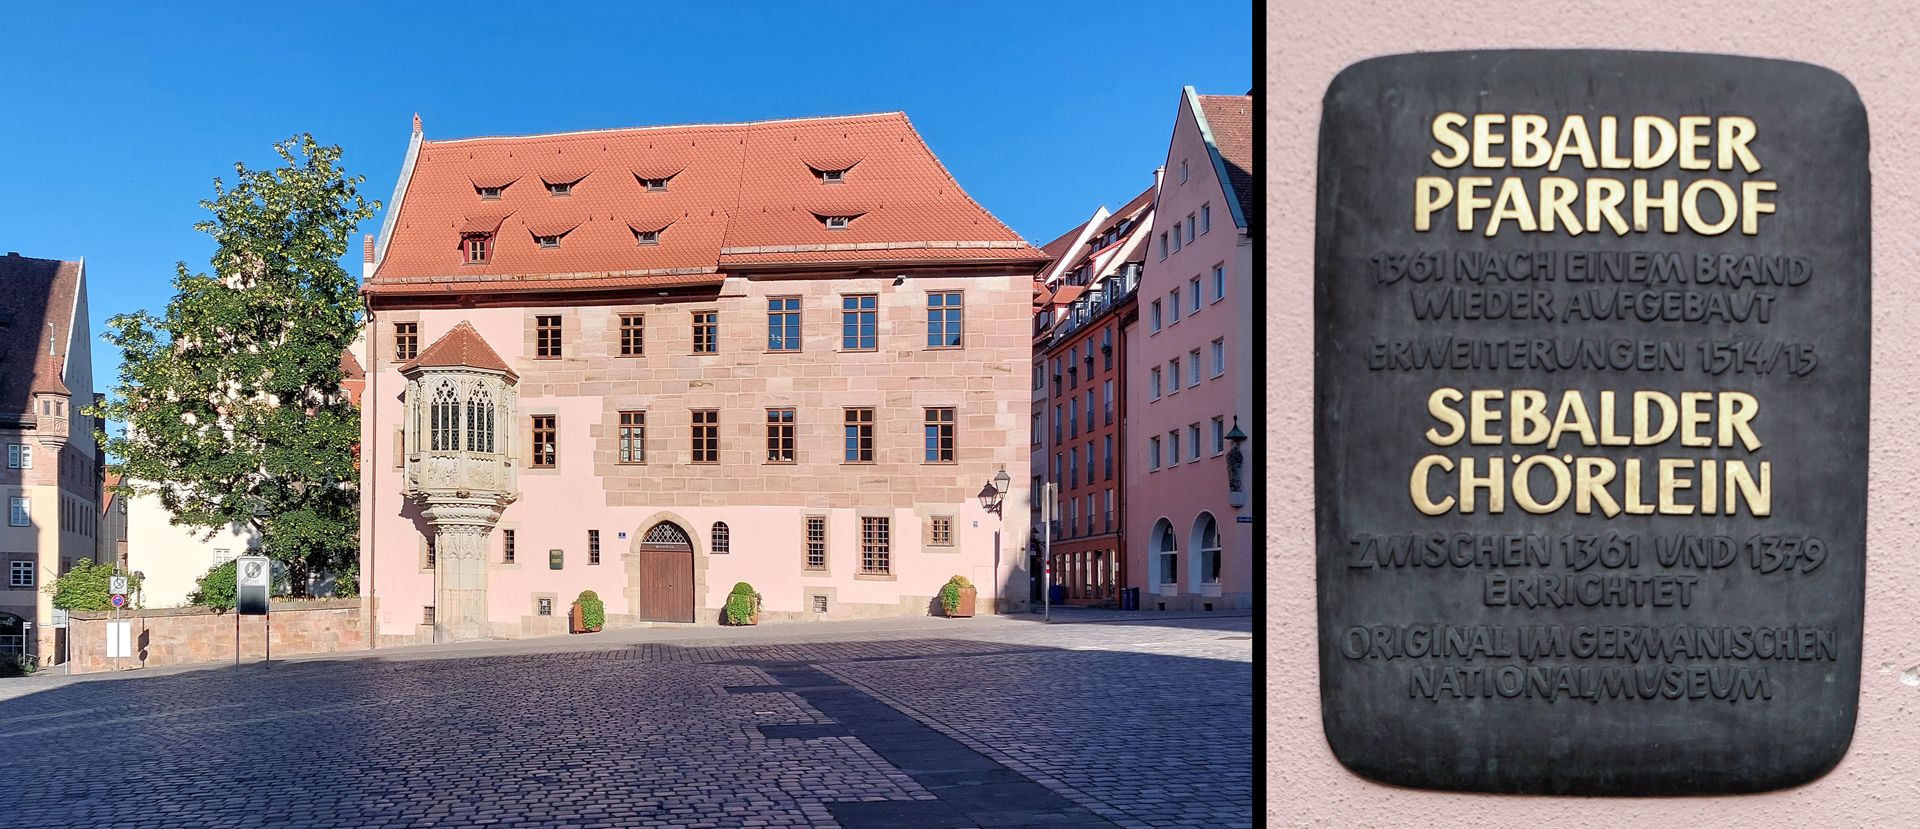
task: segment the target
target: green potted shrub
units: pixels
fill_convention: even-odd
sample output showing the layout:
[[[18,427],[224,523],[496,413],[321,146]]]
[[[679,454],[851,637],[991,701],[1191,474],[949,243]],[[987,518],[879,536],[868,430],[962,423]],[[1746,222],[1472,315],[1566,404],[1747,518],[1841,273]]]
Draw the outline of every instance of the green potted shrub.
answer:
[[[952,618],[964,618],[974,616],[977,596],[977,589],[963,576],[955,575],[945,583],[939,593],[939,599],[946,616]]]
[[[727,624],[736,626],[757,625],[760,612],[760,596],[747,582],[740,582],[733,587],[724,607],[724,616]]]
[[[605,623],[604,603],[593,590],[583,590],[572,606],[570,616],[570,628],[572,633],[599,632]]]

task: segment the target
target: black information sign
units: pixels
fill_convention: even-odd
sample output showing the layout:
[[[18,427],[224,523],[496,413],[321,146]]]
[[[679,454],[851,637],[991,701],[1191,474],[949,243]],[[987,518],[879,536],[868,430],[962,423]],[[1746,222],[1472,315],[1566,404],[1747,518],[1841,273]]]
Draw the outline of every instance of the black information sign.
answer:
[[[1356,64],[1334,79],[1325,99],[1319,154],[1316,285],[1316,490],[1321,689],[1325,730],[1336,757],[1358,774],[1398,785],[1501,792],[1642,795],[1752,792],[1799,784],[1824,774],[1845,754],[1854,726],[1861,661],[1868,447],[1869,233],[1868,123],[1856,91],[1833,71],[1791,62],[1686,54],[1586,51],[1509,51],[1395,56]]]

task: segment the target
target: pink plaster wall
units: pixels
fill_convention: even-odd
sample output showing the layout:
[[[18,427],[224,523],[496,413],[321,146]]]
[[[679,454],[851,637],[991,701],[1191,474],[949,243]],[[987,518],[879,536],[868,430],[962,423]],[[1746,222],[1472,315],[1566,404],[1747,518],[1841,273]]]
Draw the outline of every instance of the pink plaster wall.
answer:
[[[1562,0],[1486,0],[1468,6],[1412,1],[1337,4],[1286,0],[1269,13],[1267,69],[1268,397],[1268,771],[1267,814],[1270,825],[1571,825],[1860,826],[1914,825],[1920,813],[1920,555],[1920,523],[1913,518],[1920,450],[1901,420],[1920,398],[1920,372],[1911,355],[1914,315],[1920,312],[1920,285],[1908,266],[1920,253],[1919,167],[1911,157],[1920,146],[1920,13],[1913,5],[1829,0],[1761,0],[1682,7],[1662,2],[1585,3]],[[1620,48],[1740,54],[1812,62],[1841,72],[1857,86],[1870,116],[1873,187],[1874,331],[1868,577],[1860,712],[1851,751],[1835,770],[1811,784],[1785,791],[1731,798],[1585,799],[1435,793],[1380,786],[1349,773],[1330,754],[1320,726],[1313,565],[1312,374],[1312,282],[1317,138],[1320,101],[1333,75],[1352,62],[1384,54],[1474,48]]]

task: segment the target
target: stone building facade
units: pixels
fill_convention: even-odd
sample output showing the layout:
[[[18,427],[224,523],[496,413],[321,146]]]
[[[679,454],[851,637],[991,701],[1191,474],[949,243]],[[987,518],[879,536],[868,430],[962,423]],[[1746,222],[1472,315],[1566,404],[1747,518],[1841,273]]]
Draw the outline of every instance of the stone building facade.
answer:
[[[379,243],[369,246],[363,426],[362,593],[376,642],[564,633],[569,605],[587,588],[605,600],[609,624],[716,623],[731,587],[745,581],[761,595],[762,621],[928,614],[949,575],[968,576],[987,609],[1024,604],[1027,581],[1019,551],[1026,537],[1029,316],[1031,279],[1046,259],[965,195],[901,114],[425,142],[417,129]],[[996,494],[990,483],[1004,470],[1013,484]]]
[[[0,492],[7,499],[8,521],[0,527],[0,557],[6,569],[0,588],[0,659],[25,652],[41,664],[50,664],[59,650],[48,586],[75,563],[98,557],[102,468],[93,432],[100,424],[80,411],[94,400],[84,262],[40,259],[9,253],[0,257],[0,443],[5,444],[6,464],[0,471]]]

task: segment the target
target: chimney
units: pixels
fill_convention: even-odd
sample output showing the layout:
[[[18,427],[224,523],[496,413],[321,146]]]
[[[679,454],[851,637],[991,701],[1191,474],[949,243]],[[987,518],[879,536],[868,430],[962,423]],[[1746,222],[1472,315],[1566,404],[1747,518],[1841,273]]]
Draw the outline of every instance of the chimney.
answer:
[[[363,234],[363,279],[371,280],[374,271],[376,247],[374,234]]]
[[[1165,171],[1165,165],[1157,167],[1153,172],[1155,196],[1154,200],[1157,206],[1159,192],[1162,185]]]
[[[423,131],[421,118],[416,111],[413,117],[412,133],[418,134]]]

